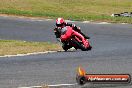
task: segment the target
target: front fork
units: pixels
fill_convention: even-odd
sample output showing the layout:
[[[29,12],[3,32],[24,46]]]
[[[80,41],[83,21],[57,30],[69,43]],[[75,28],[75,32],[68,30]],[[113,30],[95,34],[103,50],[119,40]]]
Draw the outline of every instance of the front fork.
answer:
[[[90,45],[88,41],[87,40],[86,38],[84,41],[82,41],[77,37],[75,35],[75,38],[78,42],[83,43],[85,48],[88,48]]]

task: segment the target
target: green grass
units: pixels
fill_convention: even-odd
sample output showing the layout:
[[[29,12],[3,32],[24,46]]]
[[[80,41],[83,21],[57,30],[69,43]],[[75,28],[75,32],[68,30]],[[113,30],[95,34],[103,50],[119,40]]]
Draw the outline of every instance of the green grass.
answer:
[[[88,20],[101,21],[118,22],[132,23],[132,18],[122,17],[124,18],[119,17],[115,18],[109,16],[113,13],[120,13],[126,11],[131,12],[132,10],[132,1],[130,0],[0,0],[0,13],[7,14],[19,15],[26,16],[41,17],[52,18],[63,17],[67,19],[76,20]]]
[[[58,44],[47,42],[27,42],[23,41],[9,40],[0,40],[0,56],[3,55],[10,55],[23,54],[36,52],[40,52],[49,51],[49,50],[52,51],[61,50],[61,46]]]

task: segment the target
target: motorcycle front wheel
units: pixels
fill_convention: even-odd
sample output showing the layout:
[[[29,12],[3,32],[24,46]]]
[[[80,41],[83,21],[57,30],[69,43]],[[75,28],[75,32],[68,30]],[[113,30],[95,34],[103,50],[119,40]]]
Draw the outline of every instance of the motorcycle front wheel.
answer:
[[[87,51],[88,49],[84,47],[84,45],[76,40],[74,39],[72,39],[72,43],[76,45],[77,47],[83,51]]]

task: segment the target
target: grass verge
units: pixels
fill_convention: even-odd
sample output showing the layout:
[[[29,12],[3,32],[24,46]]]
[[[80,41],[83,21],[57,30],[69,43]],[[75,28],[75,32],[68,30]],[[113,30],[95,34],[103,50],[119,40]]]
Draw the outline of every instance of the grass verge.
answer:
[[[54,51],[61,50],[61,46],[59,44],[53,43],[55,44],[48,42],[27,42],[23,41],[9,40],[0,40],[0,56],[6,55],[10,55],[23,54],[37,52],[52,51]]]
[[[9,14],[26,16],[41,17],[55,18],[59,17],[63,17],[67,19],[76,20],[85,20],[102,21],[106,21],[115,23],[119,22],[118,23],[122,22],[125,23],[132,23],[132,18],[123,17],[119,17],[115,18],[109,16],[113,13],[119,13],[124,12],[126,11],[131,12],[132,7],[132,3],[131,0],[95,0],[0,0],[0,13],[3,14]]]

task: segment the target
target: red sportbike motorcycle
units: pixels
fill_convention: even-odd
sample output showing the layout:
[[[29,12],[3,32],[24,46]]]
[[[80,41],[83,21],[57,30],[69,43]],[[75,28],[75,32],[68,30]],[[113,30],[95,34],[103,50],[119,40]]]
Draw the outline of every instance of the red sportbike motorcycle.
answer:
[[[72,27],[68,26],[67,26],[61,29],[61,38],[60,36],[61,42],[66,43],[66,45],[61,47],[66,51],[71,48],[74,47],[77,51],[77,49],[81,49],[83,51],[91,50],[92,47],[91,47],[89,42],[88,39],[86,39],[79,33],[73,30]]]

